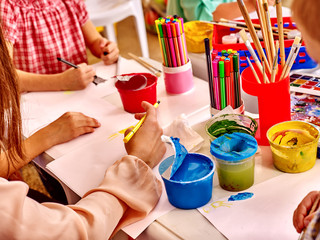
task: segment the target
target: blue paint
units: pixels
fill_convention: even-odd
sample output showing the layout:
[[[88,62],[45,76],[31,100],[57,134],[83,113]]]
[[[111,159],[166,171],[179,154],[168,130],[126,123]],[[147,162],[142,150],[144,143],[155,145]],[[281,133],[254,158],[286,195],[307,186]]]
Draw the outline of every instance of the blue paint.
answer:
[[[239,193],[236,195],[231,195],[228,199],[228,201],[234,201],[245,200],[250,198],[255,194],[248,192],[242,192],[244,193]]]
[[[213,163],[211,162],[202,160],[204,157],[200,155],[193,155],[189,154],[185,156],[184,160],[179,168],[176,172],[170,179],[173,180],[183,182],[193,181],[202,178],[212,171],[213,167]]]
[[[174,163],[173,161],[170,177],[171,180],[173,177],[173,176],[180,167],[183,162],[185,158],[188,153],[188,152],[185,147],[181,144],[180,143],[180,139],[178,138],[170,137],[172,142],[174,143],[175,150],[175,154]]]
[[[173,179],[167,179],[162,176],[163,172],[172,164],[174,160],[174,156],[171,156],[162,161],[159,167],[159,172],[164,182],[169,201],[173,206],[184,209],[192,209],[200,207],[204,205],[209,202],[212,196],[213,182],[213,178],[215,167],[215,165],[211,158],[201,154],[192,153],[188,153],[185,158],[181,165],[173,177]]]

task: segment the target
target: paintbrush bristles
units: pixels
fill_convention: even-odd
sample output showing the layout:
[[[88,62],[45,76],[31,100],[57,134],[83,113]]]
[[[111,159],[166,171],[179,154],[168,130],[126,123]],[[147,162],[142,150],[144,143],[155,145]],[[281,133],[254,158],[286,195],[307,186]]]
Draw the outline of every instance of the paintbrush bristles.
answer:
[[[245,30],[243,29],[239,32],[240,36],[244,42],[249,41],[249,39]]]
[[[301,38],[297,36],[296,36],[294,40],[293,44],[299,44],[301,40]]]

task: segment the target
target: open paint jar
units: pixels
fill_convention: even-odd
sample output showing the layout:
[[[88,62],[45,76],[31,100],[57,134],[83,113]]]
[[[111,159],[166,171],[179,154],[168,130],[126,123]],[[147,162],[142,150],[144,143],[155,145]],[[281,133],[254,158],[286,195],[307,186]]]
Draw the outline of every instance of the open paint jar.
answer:
[[[306,122],[298,121],[285,121],[287,122],[282,122],[275,125],[270,128],[267,133],[267,137],[269,141],[272,150],[273,162],[276,168],[282,171],[290,173],[297,173],[306,171],[310,169],[314,166],[316,160],[317,154],[317,148],[319,137],[319,131],[311,124]]]
[[[141,106],[141,101],[146,101],[152,104],[157,103],[157,92],[156,88],[157,84],[157,77],[149,73],[133,73],[129,74],[124,74],[119,76],[124,77],[128,77],[129,81],[126,82],[118,80],[114,83],[120,95],[124,110],[130,113],[135,113],[146,112]],[[146,79],[145,85],[140,84],[142,78]],[[131,81],[130,80],[135,78],[138,81]],[[135,87],[135,82],[139,85]]]
[[[181,165],[175,173],[170,179],[164,178],[162,175],[174,161],[174,155],[167,158],[160,164],[159,168],[159,172],[164,182],[169,202],[174,206],[178,208],[185,209],[194,209],[202,206],[209,202],[212,196],[213,182],[213,177],[215,169],[215,165],[213,161],[208,157],[202,154],[192,153],[188,153],[184,159]]]
[[[213,118],[207,121],[205,128],[207,133],[211,140],[213,140],[227,133],[240,132],[249,134],[253,136],[255,136],[258,126],[257,122],[252,118],[248,116],[239,114],[223,114],[223,115]]]
[[[236,132],[231,134],[226,134],[212,141],[210,149],[211,154],[213,155],[217,163],[217,169],[219,181],[220,186],[224,189],[230,191],[241,191],[246,189],[252,186],[254,182],[254,174],[255,158],[254,156],[257,150],[258,144],[254,137],[248,134]]]

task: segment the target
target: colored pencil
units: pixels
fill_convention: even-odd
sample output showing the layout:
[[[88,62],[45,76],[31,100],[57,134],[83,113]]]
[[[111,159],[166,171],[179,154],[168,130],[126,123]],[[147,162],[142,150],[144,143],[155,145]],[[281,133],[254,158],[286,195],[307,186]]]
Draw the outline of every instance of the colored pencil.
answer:
[[[144,115],[134,127],[124,138],[123,141],[126,143],[130,140],[139,129],[144,121],[146,117],[146,115]],[[161,101],[157,101],[154,105],[155,108],[157,108],[160,102]]]

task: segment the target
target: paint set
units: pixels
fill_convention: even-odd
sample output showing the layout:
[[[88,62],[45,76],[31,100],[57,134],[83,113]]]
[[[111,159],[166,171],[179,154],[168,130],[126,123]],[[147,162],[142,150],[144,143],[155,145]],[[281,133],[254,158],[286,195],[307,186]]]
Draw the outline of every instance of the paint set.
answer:
[[[290,75],[290,91],[309,94],[317,96],[320,96],[320,76],[310,74],[306,73],[294,73]]]

